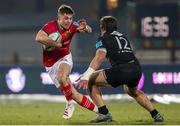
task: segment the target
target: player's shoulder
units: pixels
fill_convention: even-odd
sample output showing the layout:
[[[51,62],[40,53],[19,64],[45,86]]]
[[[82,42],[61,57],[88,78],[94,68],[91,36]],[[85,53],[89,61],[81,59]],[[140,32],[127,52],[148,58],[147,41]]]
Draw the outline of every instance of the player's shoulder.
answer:
[[[126,35],[118,31],[114,31],[110,33],[109,32],[109,36],[113,36],[122,37],[127,39]]]
[[[119,37],[124,38],[128,40],[128,38],[126,37],[127,36],[122,33],[118,31],[112,31],[114,32],[110,32],[104,35],[104,38],[106,38],[106,40],[111,40],[112,38]]]
[[[100,39],[105,42],[106,41],[110,41],[108,40],[113,38],[113,37],[110,32],[105,33],[103,36],[102,35]]]
[[[118,31],[113,31],[108,34],[110,35],[115,35],[121,37],[119,36],[124,36],[124,34]]]
[[[44,31],[48,34],[52,33],[53,32],[57,31],[58,27],[57,26],[57,21],[55,20],[54,20],[47,22],[42,28],[43,32]]]
[[[79,31],[77,29],[79,26],[79,22],[75,21],[72,21],[71,26],[69,28],[70,31],[75,33],[75,32]]]
[[[104,40],[103,36],[102,36],[98,38],[95,45],[96,47],[97,48],[98,48],[104,45]]]
[[[48,22],[44,25],[47,26],[55,26],[57,24],[57,20],[52,20]]]
[[[100,38],[99,36],[96,42],[103,41],[104,40],[104,36],[100,36]]]
[[[73,21],[69,29],[74,29],[74,30],[79,26],[79,22],[75,21]]]

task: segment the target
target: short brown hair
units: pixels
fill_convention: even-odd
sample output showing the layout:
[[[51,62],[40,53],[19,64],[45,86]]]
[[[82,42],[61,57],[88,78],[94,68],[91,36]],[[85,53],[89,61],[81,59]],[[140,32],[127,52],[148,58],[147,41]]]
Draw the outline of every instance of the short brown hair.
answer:
[[[69,14],[70,14],[74,15],[75,13],[71,6],[69,6],[64,4],[60,6],[58,10],[58,14],[66,14],[64,13]]]
[[[100,20],[100,25],[101,29],[108,31],[112,31],[117,30],[117,19],[115,17],[111,16],[103,16]]]

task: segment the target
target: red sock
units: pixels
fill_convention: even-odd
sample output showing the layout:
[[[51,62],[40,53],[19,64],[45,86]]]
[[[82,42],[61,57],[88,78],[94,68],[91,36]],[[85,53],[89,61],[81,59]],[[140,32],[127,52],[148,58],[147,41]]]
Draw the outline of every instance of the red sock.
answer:
[[[67,101],[69,101],[73,99],[72,96],[72,94],[71,85],[69,84],[65,86],[60,86],[59,88],[62,92],[63,90],[64,96],[65,96]]]
[[[80,104],[81,106],[86,108],[92,111],[93,111],[95,107],[94,103],[93,103],[85,96],[84,95]]]

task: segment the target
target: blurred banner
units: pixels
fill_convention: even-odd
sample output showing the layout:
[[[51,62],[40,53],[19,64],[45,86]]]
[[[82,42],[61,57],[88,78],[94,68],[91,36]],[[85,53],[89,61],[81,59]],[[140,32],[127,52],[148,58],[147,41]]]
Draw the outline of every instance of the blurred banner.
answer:
[[[49,76],[45,71],[45,69],[41,66],[10,66],[6,65],[2,66],[1,64],[0,69],[0,94],[57,94],[62,94],[61,92],[57,90]],[[180,65],[144,65],[143,68],[143,73],[141,79],[139,83],[138,88],[143,90],[146,93],[150,94],[154,93],[159,94],[180,94]],[[70,77],[73,83],[84,71],[85,71],[88,66],[89,65],[83,64],[78,64],[80,65],[75,65],[71,74]],[[106,89],[104,87],[102,91],[105,94],[113,94],[124,93],[122,86],[119,87],[115,89],[111,88]],[[86,90],[78,90],[81,92],[85,94],[86,94]],[[102,67],[107,66],[106,64]]]

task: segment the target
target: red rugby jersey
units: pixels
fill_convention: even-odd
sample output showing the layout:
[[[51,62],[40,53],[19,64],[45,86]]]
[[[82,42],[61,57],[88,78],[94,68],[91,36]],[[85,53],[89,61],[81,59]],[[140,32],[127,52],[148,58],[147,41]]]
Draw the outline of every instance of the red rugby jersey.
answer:
[[[74,34],[79,31],[77,29],[77,28],[79,25],[79,23],[74,21],[72,23],[69,28],[70,29],[64,29],[58,26],[57,20],[54,20],[49,22],[43,26],[42,30],[48,34],[48,35],[54,32],[59,32],[61,34],[63,42],[61,43],[63,44],[61,48],[54,48],[53,50],[49,51],[44,49],[43,52],[43,62],[44,66],[49,67],[51,66],[61,58],[69,54],[70,52],[70,43]]]

